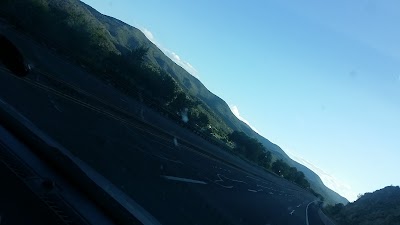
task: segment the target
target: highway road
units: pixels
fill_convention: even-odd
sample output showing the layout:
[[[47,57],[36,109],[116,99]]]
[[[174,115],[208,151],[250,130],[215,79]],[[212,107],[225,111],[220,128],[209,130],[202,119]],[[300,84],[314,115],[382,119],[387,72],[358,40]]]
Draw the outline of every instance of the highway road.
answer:
[[[22,181],[17,178],[14,173],[1,162],[0,163],[0,176],[2,181],[0,188],[0,224],[4,225],[9,224],[30,224],[34,225],[51,224],[63,224],[57,216],[57,215],[42,202],[39,199],[29,188],[24,185]]]
[[[204,139],[177,125],[136,101],[129,99],[111,87],[95,79],[80,68],[65,62],[62,58],[58,58],[54,53],[32,42],[25,36],[3,27],[1,31],[10,35],[35,66],[32,73],[26,78],[18,78],[9,73],[5,68],[0,66],[0,98],[11,104],[21,113],[65,147],[108,179],[127,194],[163,224],[294,224],[319,224],[317,208],[311,204],[308,210],[310,220],[306,221],[306,209],[309,203],[315,200],[314,196],[294,184],[262,170],[208,143]]]

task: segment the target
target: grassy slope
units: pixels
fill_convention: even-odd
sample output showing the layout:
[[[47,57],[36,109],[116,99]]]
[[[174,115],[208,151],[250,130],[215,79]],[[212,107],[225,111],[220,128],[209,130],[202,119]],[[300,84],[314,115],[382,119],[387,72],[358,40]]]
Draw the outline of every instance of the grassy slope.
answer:
[[[389,186],[371,193],[367,193],[362,196],[356,201],[345,206],[338,212],[334,213],[333,217],[338,223],[343,225],[347,224],[358,225],[373,225],[377,224],[384,225],[400,225],[400,188],[393,186]]]
[[[312,188],[321,194],[332,202],[341,202],[345,203],[348,201],[324,186],[319,178],[314,172],[290,159],[281,148],[253,131],[244,123],[236,118],[229,108],[226,102],[209,91],[201,82],[171,60],[159,49],[154,44],[149,41],[141,31],[118,20],[101,14],[89,6],[76,0],[56,0],[52,1],[44,0],[4,0],[0,5],[4,4],[1,8],[9,12],[20,15],[17,22],[24,21],[20,25],[36,36],[46,36],[46,43],[56,40],[58,41],[53,45],[69,46],[73,46],[75,41],[84,39],[89,45],[83,51],[92,53],[94,59],[98,60],[103,55],[107,55],[107,52],[122,52],[142,46],[149,47],[149,51],[147,56],[147,60],[159,66],[173,76],[180,86],[193,96],[201,100],[205,105],[205,110],[209,112],[213,117],[213,122],[223,130],[227,132],[234,130],[243,131],[248,135],[257,139],[271,152],[276,159],[282,158],[291,165],[296,167],[305,174],[310,181]],[[41,26],[41,23],[32,24],[28,21],[40,21],[53,16],[55,11],[63,22],[57,26],[51,27]],[[67,32],[64,27],[68,27],[72,31],[80,30],[80,33],[72,32],[68,32],[67,35],[59,35]],[[29,14],[38,17],[34,19],[29,18]]]

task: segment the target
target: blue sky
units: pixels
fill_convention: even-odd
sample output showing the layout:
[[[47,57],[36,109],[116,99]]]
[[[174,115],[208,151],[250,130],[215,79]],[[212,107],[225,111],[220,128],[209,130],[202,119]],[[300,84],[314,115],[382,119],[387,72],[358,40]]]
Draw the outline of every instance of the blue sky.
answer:
[[[352,201],[356,199],[357,194],[374,191],[388,185],[400,185],[400,99],[400,13],[400,2],[393,0],[340,0],[330,1],[308,0],[293,1],[281,0],[216,1],[150,0],[83,0],[103,13],[117,18],[140,29],[171,58],[201,80],[209,89],[227,102],[238,117],[245,120],[261,134],[284,149],[291,157],[311,168],[321,176],[325,184]]]

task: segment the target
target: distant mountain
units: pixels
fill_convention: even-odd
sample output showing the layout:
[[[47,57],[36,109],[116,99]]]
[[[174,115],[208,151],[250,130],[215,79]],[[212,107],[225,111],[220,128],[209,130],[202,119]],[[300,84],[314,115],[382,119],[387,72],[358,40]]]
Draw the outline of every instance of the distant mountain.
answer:
[[[345,225],[349,224],[354,225],[400,225],[400,188],[397,186],[389,186],[371,193],[366,193],[353,203],[350,203],[345,206],[338,204],[334,206],[329,206],[324,209],[329,214],[341,225]]]
[[[2,0],[0,4],[0,15],[12,22],[22,29],[37,37],[47,44],[51,43],[55,46],[71,46],[67,49],[62,49],[63,53],[67,54],[82,64],[88,64],[102,68],[101,64],[107,63],[111,53],[116,54],[127,54],[141,47],[149,48],[145,57],[148,63],[156,66],[167,72],[185,93],[189,94],[191,99],[198,103],[198,112],[204,113],[211,119],[213,124],[223,131],[219,139],[225,140],[224,133],[231,132],[235,130],[244,132],[249,136],[255,138],[265,146],[271,152],[274,159],[282,159],[290,165],[303,172],[314,190],[321,194],[329,203],[348,203],[347,200],[324,185],[318,175],[306,167],[290,159],[281,148],[255,132],[245,123],[236,118],[226,102],[208,90],[200,81],[170,59],[138,29],[114,18],[102,14],[91,7],[77,0]],[[49,20],[63,21],[60,23],[55,23]]]

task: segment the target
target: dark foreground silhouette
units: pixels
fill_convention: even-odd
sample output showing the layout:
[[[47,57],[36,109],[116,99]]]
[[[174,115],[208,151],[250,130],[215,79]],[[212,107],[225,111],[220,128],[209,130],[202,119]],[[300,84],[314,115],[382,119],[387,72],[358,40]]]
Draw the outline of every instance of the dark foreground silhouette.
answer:
[[[0,34],[0,60],[4,65],[7,69],[8,69],[14,74],[21,77],[25,76],[29,73],[31,69],[30,66],[25,60],[22,54],[14,44],[2,34]]]

